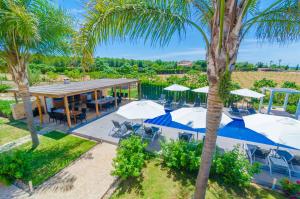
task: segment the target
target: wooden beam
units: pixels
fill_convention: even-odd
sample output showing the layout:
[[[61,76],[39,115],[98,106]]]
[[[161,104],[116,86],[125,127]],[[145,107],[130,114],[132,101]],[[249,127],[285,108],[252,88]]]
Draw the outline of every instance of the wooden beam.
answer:
[[[94,96],[95,100],[94,98],[95,102],[95,106],[97,117],[99,115],[98,102],[97,90],[94,91]]]
[[[117,108],[117,101],[116,90],[116,86],[114,86],[114,92],[115,104],[115,108]]]
[[[122,98],[122,85],[120,85],[119,90],[120,95]]]
[[[131,98],[131,84],[129,84],[128,87],[128,99],[130,102]]]
[[[65,112],[67,119],[68,127],[71,127],[71,120],[69,107],[68,98],[67,96],[64,96],[64,102],[65,108]]]
[[[41,126],[43,123],[43,115],[41,106],[41,102],[39,96],[36,97],[37,106],[39,114],[40,122]]]

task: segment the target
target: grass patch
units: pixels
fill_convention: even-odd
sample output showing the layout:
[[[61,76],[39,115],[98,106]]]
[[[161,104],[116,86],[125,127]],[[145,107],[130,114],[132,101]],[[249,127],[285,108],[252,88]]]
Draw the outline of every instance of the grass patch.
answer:
[[[39,185],[49,178],[53,176],[72,162],[78,158],[84,153],[97,144],[92,141],[80,138],[72,135],[68,135],[57,131],[53,131],[42,136],[39,136],[40,140],[40,144],[36,149],[31,149],[31,141],[13,150],[21,150],[25,151],[29,158],[28,159],[30,166],[30,174],[23,180],[27,181],[32,180],[34,186]]]
[[[129,179],[122,182],[121,183],[112,196],[111,199],[123,199],[140,198],[151,199],[149,198],[157,199],[161,198],[168,199],[176,198],[187,199],[192,198],[194,191],[195,177],[191,176],[181,173],[171,171],[167,168],[162,167],[160,161],[156,159],[149,161],[146,166],[143,170],[142,176],[138,179]],[[252,184],[248,189],[244,190],[236,189],[232,187],[228,186],[221,186],[218,182],[210,181],[209,184],[206,198],[210,199],[214,199],[221,198],[219,199],[229,198],[236,199],[241,198],[250,199],[254,198],[277,199],[285,198],[279,193],[275,192],[264,189],[256,185]]]
[[[0,117],[0,146],[4,144],[12,141],[19,138],[29,135],[29,131],[27,130],[26,123],[19,121],[10,121],[9,119],[3,118]]]

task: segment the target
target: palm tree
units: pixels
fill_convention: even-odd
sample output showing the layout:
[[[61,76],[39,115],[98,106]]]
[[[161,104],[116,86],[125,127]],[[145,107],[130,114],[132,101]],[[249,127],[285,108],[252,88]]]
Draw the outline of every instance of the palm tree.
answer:
[[[71,33],[73,32],[72,27],[71,18],[67,16],[63,10],[55,7],[55,6],[46,0],[0,0],[0,58],[6,61],[9,70],[19,90],[19,94],[23,101],[26,114],[28,128],[31,133],[33,147],[37,146],[39,142],[33,123],[32,105],[31,105],[28,80],[27,65],[31,53],[39,53],[43,54],[47,53],[56,54],[64,52],[68,49]]]
[[[146,41],[163,46],[167,45],[174,34],[178,34],[179,38],[183,38],[188,28],[194,28],[199,31],[199,38],[202,37],[203,42],[206,47],[207,51],[206,57],[208,65],[207,73],[209,82],[209,86],[206,137],[196,184],[195,198],[204,198],[213,156],[216,145],[217,131],[219,127],[223,108],[223,103],[229,94],[230,78],[230,73],[236,63],[239,47],[245,36],[251,30],[256,31],[257,38],[261,41],[282,42],[289,41],[293,41],[299,38],[300,34],[300,26],[298,0],[275,0],[263,8],[259,6],[259,0],[109,0],[98,0],[96,1],[91,1],[88,6],[88,13],[79,38],[80,50],[85,65],[93,59],[93,53],[97,44],[103,42],[113,39],[125,39],[136,40],[142,38]]]

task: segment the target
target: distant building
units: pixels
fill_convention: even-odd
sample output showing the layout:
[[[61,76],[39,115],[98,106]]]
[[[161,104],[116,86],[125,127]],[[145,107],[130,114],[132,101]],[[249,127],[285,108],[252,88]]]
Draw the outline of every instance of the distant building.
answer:
[[[192,67],[193,63],[194,62],[190,61],[182,60],[184,61],[180,61],[176,64],[179,66]]]

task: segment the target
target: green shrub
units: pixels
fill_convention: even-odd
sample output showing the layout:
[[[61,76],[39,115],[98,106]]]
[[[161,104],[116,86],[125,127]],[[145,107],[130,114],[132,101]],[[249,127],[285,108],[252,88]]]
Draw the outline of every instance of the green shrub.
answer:
[[[42,73],[38,70],[34,70],[30,69],[28,71],[28,77],[30,86],[38,84],[42,81],[41,74]]]
[[[295,183],[294,183],[288,179],[287,178],[283,178],[285,179],[280,180],[280,184],[282,188],[282,189],[286,195],[292,198],[294,196],[298,195],[298,197],[294,197],[297,198],[299,197],[300,191],[300,181],[298,181]]]
[[[173,140],[169,142],[165,142],[161,143],[162,149],[162,155],[164,162],[165,165],[171,168],[178,170],[184,170],[192,172],[198,171],[200,164],[201,155],[203,146],[202,142],[198,142],[196,141],[192,142],[178,141]]]
[[[136,177],[140,176],[141,172],[142,169],[145,163],[146,155],[145,150],[146,144],[142,142],[141,138],[138,136],[131,136],[127,139],[122,140],[117,150],[117,155],[115,159],[114,157],[113,163],[114,169],[112,173],[112,175],[120,177],[123,179],[127,179],[129,177]]]
[[[83,73],[79,70],[78,69],[75,69],[71,70],[66,70],[64,73],[66,76],[72,79],[77,80],[83,77]]]
[[[58,79],[58,76],[60,76],[56,73],[52,71],[50,71],[46,73],[47,76],[49,80],[53,81],[54,80]]]
[[[217,154],[214,159],[213,162],[211,170],[211,175],[216,178],[222,182],[226,184],[229,184],[234,186],[243,187],[250,185],[252,178],[254,174],[259,173],[259,164],[255,163],[252,166],[250,163],[243,153],[241,153],[237,147],[233,150],[228,152],[226,152],[223,154]]]
[[[297,105],[288,105],[286,109],[287,112],[291,114],[295,114],[296,113]]]
[[[14,101],[6,100],[0,100],[0,116],[10,118],[12,115],[12,113],[10,105],[14,103]]]
[[[0,93],[4,93],[8,91],[7,90],[11,88],[11,86],[6,84],[0,84]]]
[[[17,179],[21,179],[26,180],[26,177],[28,177],[30,172],[30,167],[28,159],[30,159],[30,155],[24,151],[16,150],[15,151],[11,151],[2,153],[0,155],[0,178],[2,182],[7,183],[11,183],[15,180]]]

